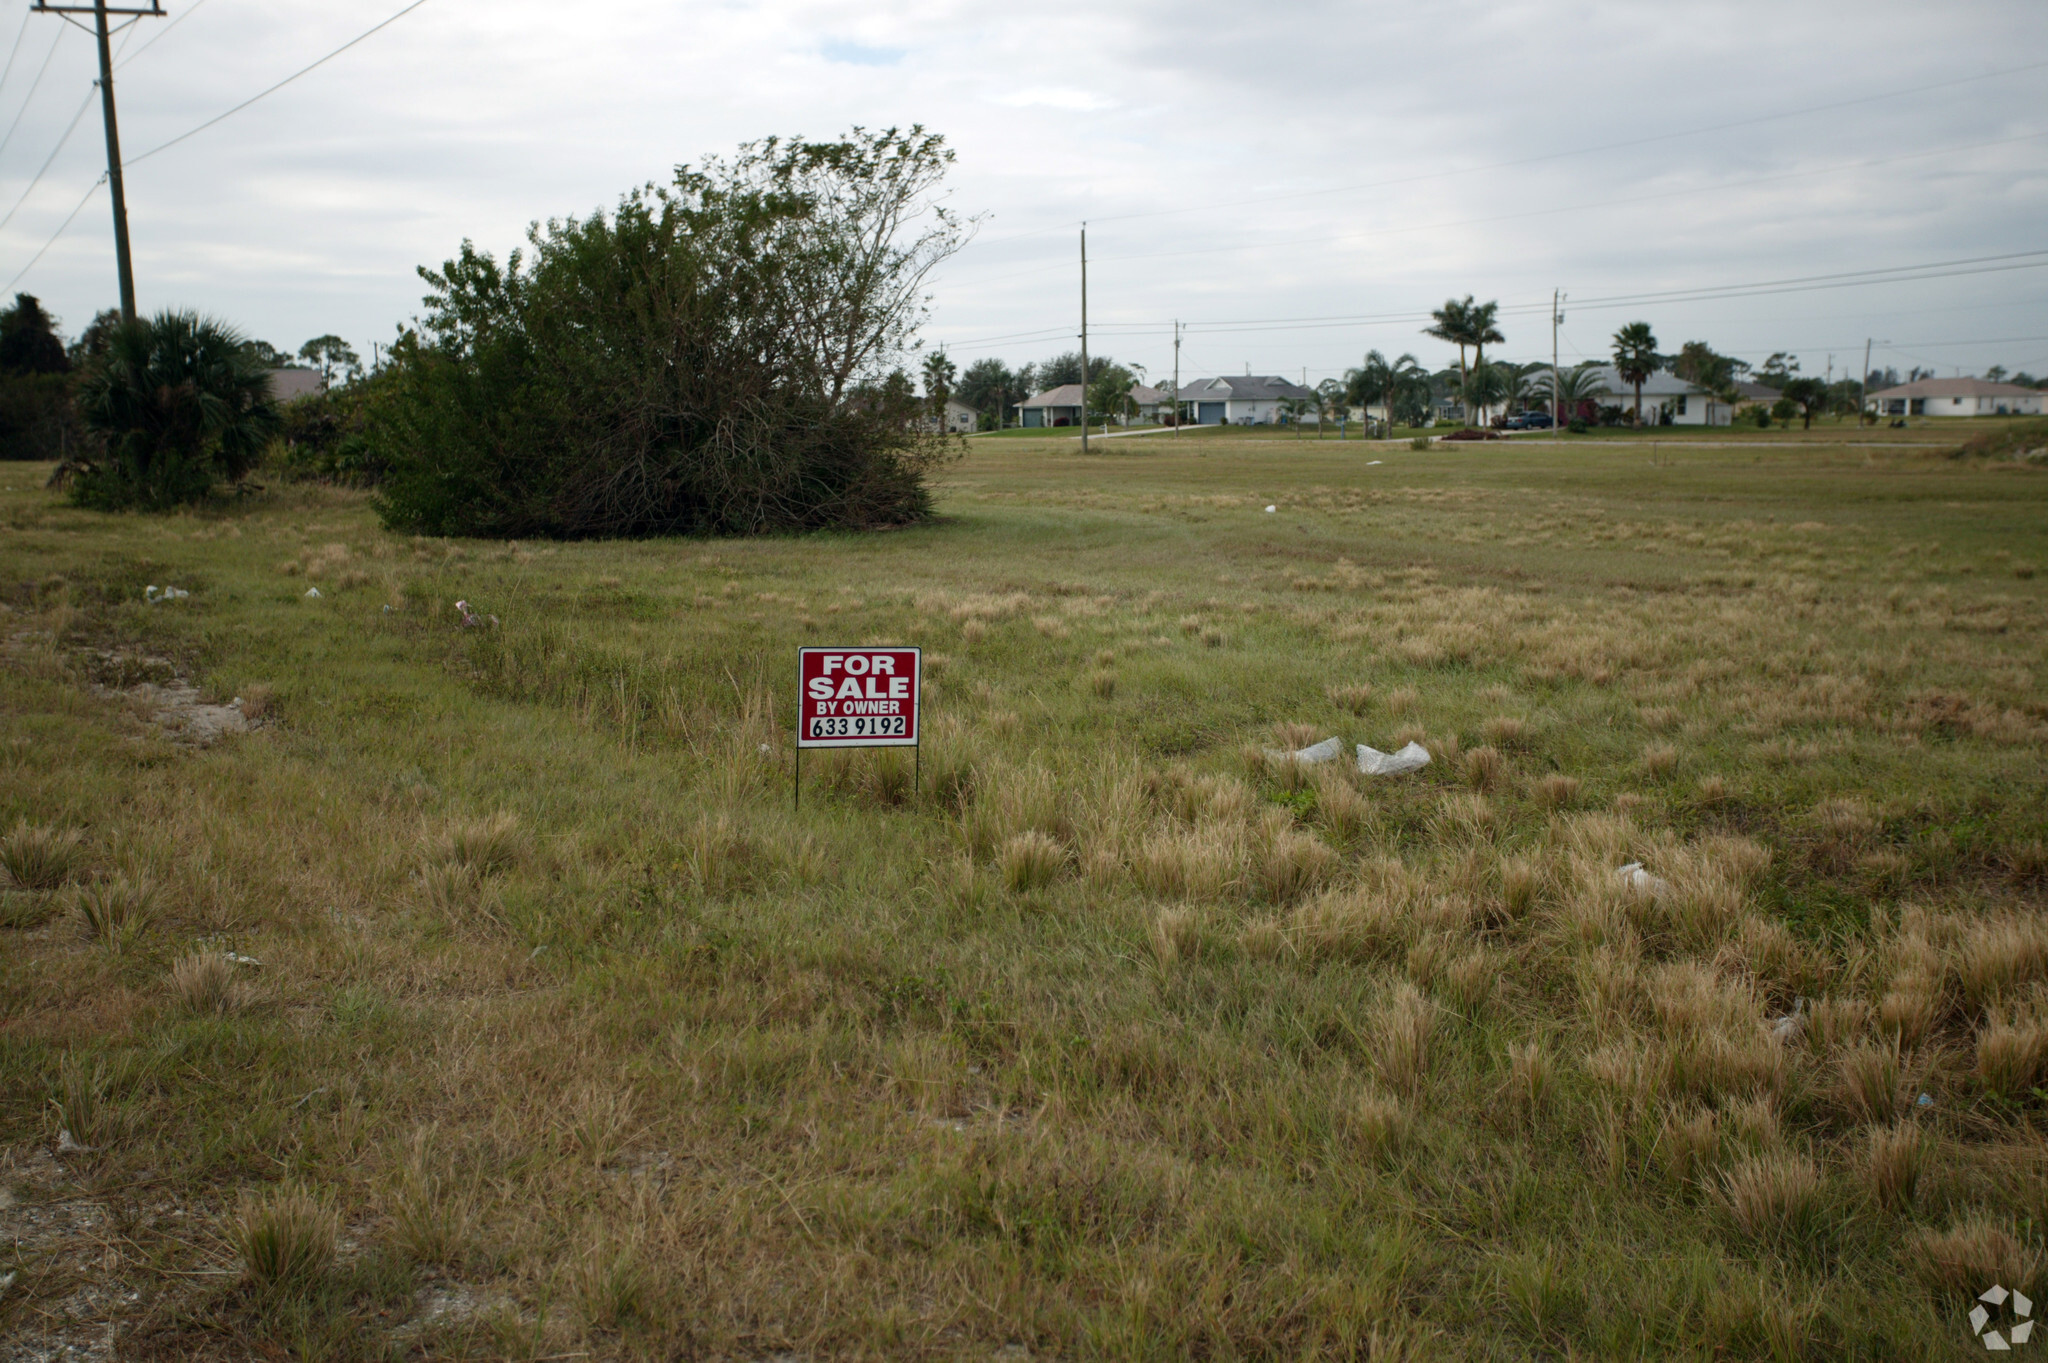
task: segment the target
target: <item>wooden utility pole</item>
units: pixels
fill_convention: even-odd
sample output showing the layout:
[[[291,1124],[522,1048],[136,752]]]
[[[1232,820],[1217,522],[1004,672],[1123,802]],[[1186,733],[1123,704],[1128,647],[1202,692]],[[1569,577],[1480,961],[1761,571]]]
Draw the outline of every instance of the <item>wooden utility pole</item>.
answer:
[[[1182,325],[1177,318],[1174,323],[1172,408],[1174,424],[1173,431],[1177,439],[1181,426],[1180,400],[1178,396],[1180,385],[1180,357],[1182,330]]]
[[[1085,222],[1080,227],[1080,265],[1081,307],[1080,352],[1081,361],[1079,417],[1081,426],[1082,453],[1088,453],[1088,396],[1089,374],[1087,334],[1087,269]]]
[[[141,17],[164,17],[166,12],[154,1],[148,9],[110,7],[105,0],[96,0],[92,5],[52,5],[39,0],[33,7],[36,12],[60,14],[68,22],[79,23],[68,16],[75,14],[93,14],[100,70],[100,85],[108,163],[107,175],[110,188],[122,317],[131,323],[136,317],[135,292],[113,82],[109,16],[127,16],[130,23]]]
[[[1552,429],[1553,439],[1559,438],[1563,426],[1561,386],[1559,366],[1558,329],[1563,319],[1561,305],[1564,296],[1554,288],[1552,317],[1553,329],[1553,425]]]

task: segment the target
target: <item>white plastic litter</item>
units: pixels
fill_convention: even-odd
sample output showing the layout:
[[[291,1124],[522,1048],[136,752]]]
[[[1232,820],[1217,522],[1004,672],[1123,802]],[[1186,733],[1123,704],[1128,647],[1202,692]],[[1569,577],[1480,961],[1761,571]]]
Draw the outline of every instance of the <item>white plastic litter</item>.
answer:
[[[1265,749],[1266,758],[1273,761],[1291,760],[1299,763],[1316,764],[1335,760],[1342,755],[1343,745],[1341,737],[1334,736],[1314,745],[1290,752],[1276,749]]]
[[[323,595],[317,587],[309,587],[304,594],[305,598],[312,599],[320,599]]]
[[[1277,509],[1276,505],[1269,505],[1264,508],[1267,513],[1275,513]]]
[[[4,1292],[8,1288],[14,1283],[17,1277],[17,1272],[11,1271],[4,1275],[0,1275],[0,1292]]]
[[[1638,862],[1631,862],[1617,869],[1617,877],[1626,888],[1645,895],[1661,896],[1670,890],[1669,882],[1649,872]]]
[[[68,1129],[60,1129],[56,1150],[58,1154],[83,1153],[91,1153],[95,1148],[78,1142]]]
[[[1375,459],[1368,462],[1367,466],[1376,466],[1381,465],[1384,461]]]
[[[187,590],[168,585],[161,590],[152,583],[145,588],[145,601],[152,604],[162,601],[170,601],[189,597],[191,593]]]
[[[225,953],[225,958],[231,965],[256,968],[261,968],[263,964],[259,959],[236,953],[232,950]]]
[[[1935,1101],[1931,1095],[1923,1092],[1916,1101],[1916,1107],[1931,1107],[1935,1105]]]
[[[1782,1045],[1796,1044],[1803,1035],[1805,1024],[1804,1016],[1806,1000],[1801,996],[1796,998],[1794,1012],[1775,1019],[1771,1028],[1771,1034],[1774,1041]]]
[[[1357,746],[1357,758],[1360,772],[1374,776],[1399,774],[1419,769],[1432,761],[1429,752],[1417,742],[1411,741],[1395,753],[1388,754],[1362,744]]]
[[[495,626],[500,623],[498,617],[493,614],[487,615],[478,615],[465,600],[457,600],[455,606],[460,615],[463,626],[470,628],[479,628],[487,624]]]

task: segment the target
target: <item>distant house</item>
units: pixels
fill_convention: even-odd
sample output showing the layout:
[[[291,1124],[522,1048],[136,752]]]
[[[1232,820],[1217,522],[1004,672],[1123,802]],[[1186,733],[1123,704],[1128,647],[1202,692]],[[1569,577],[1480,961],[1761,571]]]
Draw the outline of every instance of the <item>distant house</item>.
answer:
[[[1734,413],[1733,406],[1708,390],[1660,369],[1645,380],[1641,390],[1642,403],[1641,418],[1644,425],[1682,425],[1719,426],[1731,424]],[[1612,364],[1593,369],[1597,386],[1603,386],[1625,413],[1635,413],[1636,390],[1633,385],[1624,381]]]
[[[1079,425],[1083,393],[1080,384],[1066,384],[1036,394],[1026,399],[1019,407],[1021,425],[1030,428]]]
[[[980,414],[973,408],[955,399],[948,399],[946,406],[945,433],[966,434],[976,430]],[[929,416],[925,416],[921,423],[923,429],[929,431],[934,429],[934,420]]]
[[[1880,416],[1966,417],[1984,415],[2039,415],[2044,410],[2042,391],[2012,384],[1998,383],[1972,377],[1942,379],[1928,378],[1873,392],[1866,397],[1866,409]]]
[[[320,371],[293,366],[269,369],[270,393],[273,402],[288,403],[325,392],[325,385]]]
[[[1137,419],[1142,422],[1158,423],[1172,414],[1173,401],[1171,392],[1137,383],[1131,390],[1130,395],[1137,409]]]
[[[1285,410],[1284,404],[1297,400],[1315,400],[1314,391],[1276,375],[1247,375],[1198,379],[1180,388],[1177,400],[1195,424],[1271,424],[1280,420]]]
[[[1767,409],[1776,403],[1782,395],[1782,391],[1765,384],[1749,381],[1738,381],[1732,385],[1735,397],[1733,405],[1737,414],[1760,406]]]

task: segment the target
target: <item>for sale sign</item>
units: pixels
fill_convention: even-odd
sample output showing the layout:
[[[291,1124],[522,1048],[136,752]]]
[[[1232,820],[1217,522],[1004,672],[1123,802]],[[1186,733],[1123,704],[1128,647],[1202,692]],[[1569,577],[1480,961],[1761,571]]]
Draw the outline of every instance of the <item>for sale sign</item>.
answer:
[[[800,648],[798,730],[798,747],[916,746],[919,742],[918,714],[921,674],[921,652],[915,647]]]

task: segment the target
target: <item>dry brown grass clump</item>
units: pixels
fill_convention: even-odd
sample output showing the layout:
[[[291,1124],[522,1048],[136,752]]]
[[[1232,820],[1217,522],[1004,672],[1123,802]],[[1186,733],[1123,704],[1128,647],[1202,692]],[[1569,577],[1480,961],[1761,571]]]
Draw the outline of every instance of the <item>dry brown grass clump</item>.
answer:
[[[1369,1158],[1382,1158],[1398,1149],[1408,1136],[1411,1125],[1410,1113],[1398,1096],[1373,1089],[1368,1089],[1361,1093],[1348,1114],[1348,1126],[1355,1142]]]
[[[1887,1123],[1896,1116],[1902,1098],[1903,1062],[1899,1045],[1895,1039],[1859,1042],[1844,1049],[1838,1061],[1838,1093],[1842,1104],[1855,1120],[1868,1123]]]
[[[242,713],[247,720],[254,722],[268,718],[273,712],[275,701],[274,688],[267,684],[253,683],[243,687],[241,691]]]
[[[484,876],[510,869],[522,859],[527,847],[516,816],[506,810],[483,818],[456,823],[444,830],[437,844],[442,861],[459,865]]]
[[[2010,1020],[2000,1019],[1993,1021],[1978,1034],[1975,1074],[1980,1084],[1990,1093],[2016,1097],[2048,1082],[2048,1019],[2023,1015]]]
[[[1818,1227],[1822,1196],[1822,1182],[1819,1170],[1809,1158],[1783,1152],[1770,1152],[1741,1159],[1722,1177],[1716,1192],[1724,1209],[1737,1228],[1753,1240],[1797,1242],[1809,1240]]]
[[[1542,806],[1551,810],[1562,810],[1577,804],[1583,784],[1578,778],[1558,773],[1546,774],[1536,785],[1537,799]]]
[[[1728,784],[1725,778],[1717,774],[1711,774],[1701,778],[1696,785],[1696,797],[1700,804],[1711,807],[1725,803],[1730,793]]]
[[[1206,825],[1183,831],[1168,831],[1150,835],[1135,851],[1130,862],[1139,883],[1152,897],[1210,901],[1222,897],[1238,879],[1238,843],[1226,827]]]
[[[1673,1108],[1666,1113],[1657,1142],[1657,1153],[1667,1175],[1676,1182],[1703,1181],[1719,1161],[1722,1143],[1719,1117],[1713,1110],[1695,1107]]]
[[[1389,692],[1383,702],[1386,712],[1391,716],[1398,716],[1408,713],[1419,701],[1419,694],[1413,687],[1401,687]]]
[[[1513,716],[1495,716],[1483,722],[1482,731],[1488,743],[1501,748],[1518,748],[1526,745],[1531,736],[1531,728],[1527,721]]]
[[[110,948],[122,948],[148,927],[157,915],[157,889],[152,881],[118,875],[93,884],[78,886],[73,893],[73,902],[82,932],[88,939]]]
[[[1956,971],[1966,1002],[1975,1010],[1995,1003],[2048,974],[2048,924],[2038,920],[2008,920],[1981,924],[1967,933],[1956,956]]]
[[[2040,1259],[2007,1230],[1982,1219],[1970,1219],[1944,1232],[1927,1229],[1920,1230],[1913,1239],[1914,1263],[1919,1276],[1929,1287],[1946,1296],[1971,1299],[1994,1283],[2030,1293],[2039,1292]]]
[[[1326,693],[1332,702],[1353,715],[1364,715],[1370,707],[1374,690],[1368,685],[1351,685],[1347,686],[1331,686]]]
[[[1036,830],[1028,830],[1009,839],[1000,852],[1000,868],[1005,885],[1014,892],[1025,892],[1048,886],[1058,877],[1066,862],[1066,850],[1052,838]]]
[[[203,1014],[231,1012],[241,1005],[242,993],[234,976],[235,966],[219,951],[189,953],[174,964],[168,976],[171,994],[180,1006],[190,1012]]]
[[[1435,1024],[1435,1006],[1411,983],[1405,981],[1395,986],[1393,993],[1373,1018],[1368,1035],[1372,1063],[1381,1081],[1396,1092],[1411,1095],[1419,1091],[1430,1067],[1430,1043]]]
[[[1861,1158],[1861,1171],[1872,1200],[1881,1208],[1891,1211],[1903,1210],[1913,1203],[1922,1171],[1926,1161],[1927,1145],[1923,1132],[1909,1123],[1894,1126],[1870,1128]]]
[[[1642,759],[1645,770],[1652,778],[1663,779],[1673,775],[1678,767],[1679,755],[1675,747],[1663,744],[1654,744],[1643,749]]]
[[[243,1262],[246,1277],[259,1287],[272,1289],[303,1286],[324,1275],[334,1261],[340,1230],[340,1219],[332,1204],[311,1190],[293,1184],[259,1194],[244,1194],[226,1229],[227,1239]]]
[[[1331,875],[1337,865],[1337,855],[1327,844],[1312,834],[1284,829],[1271,834],[1257,858],[1256,869],[1260,888],[1265,897],[1276,904],[1290,902],[1315,889]]]
[[[1464,764],[1466,781],[1475,790],[1484,792],[1495,790],[1500,786],[1505,774],[1505,762],[1499,750],[1491,745],[1475,748],[1466,754]]]
[[[1156,965],[1161,972],[1169,972],[1182,958],[1190,959],[1198,955],[1200,940],[1199,921],[1194,912],[1185,906],[1160,909],[1150,924],[1148,938]]]
[[[21,821],[0,840],[0,866],[16,886],[29,891],[45,891],[57,889],[72,876],[80,859],[82,834],[75,830],[62,830]]]
[[[1364,834],[1372,822],[1372,807],[1346,774],[1336,772],[1320,777],[1317,782],[1316,817],[1328,836],[1341,843],[1348,843]]]
[[[1533,1120],[1546,1105],[1555,1083],[1555,1062],[1549,1050],[1540,1040],[1510,1044],[1507,1052],[1509,1064],[1509,1093],[1525,1119]]]

